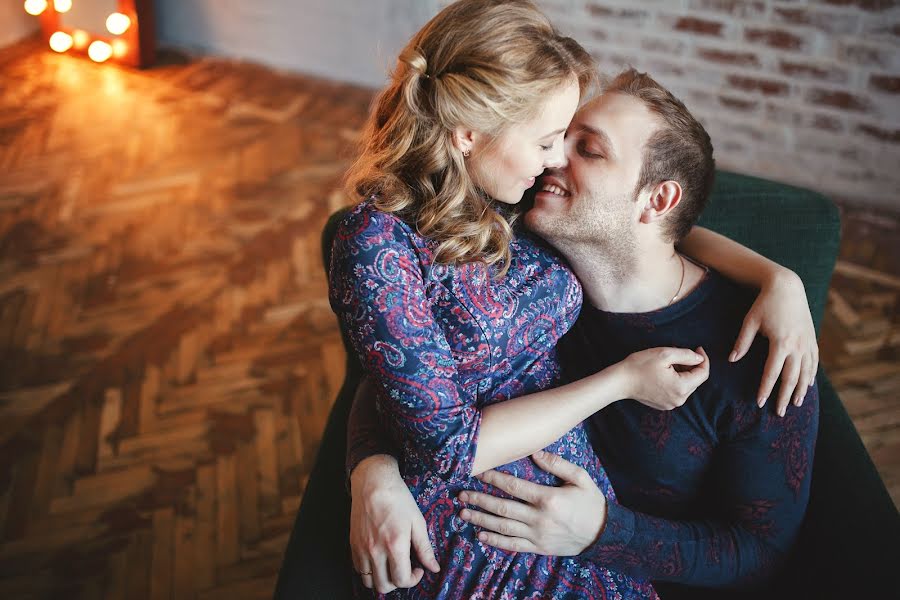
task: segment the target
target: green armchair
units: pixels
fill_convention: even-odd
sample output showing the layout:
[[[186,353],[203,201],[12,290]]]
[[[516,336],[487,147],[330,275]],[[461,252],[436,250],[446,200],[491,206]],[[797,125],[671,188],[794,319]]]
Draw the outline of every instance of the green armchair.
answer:
[[[894,574],[900,562],[900,517],[847,413],[821,368],[817,378],[820,390],[820,420],[809,507],[795,548],[780,575],[766,586],[745,595],[725,590],[672,589],[662,597],[709,598],[860,598],[879,597],[899,590]],[[817,329],[821,323],[827,292],[840,241],[840,222],[836,207],[825,197],[810,191],[733,173],[718,172],[712,199],[700,222],[794,270],[803,279]],[[353,575],[348,542],[350,502],[343,478],[347,420],[353,395],[363,370],[351,351],[348,355],[345,381],[333,406],[284,557],[275,592],[276,599],[351,599]],[[331,241],[343,211],[333,214],[323,232],[322,243],[326,269],[330,262]]]

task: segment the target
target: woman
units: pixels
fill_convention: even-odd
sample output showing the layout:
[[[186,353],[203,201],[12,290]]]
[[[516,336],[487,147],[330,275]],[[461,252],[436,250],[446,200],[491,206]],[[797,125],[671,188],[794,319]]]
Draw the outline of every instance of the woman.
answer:
[[[441,573],[427,574],[409,597],[656,597],[651,585],[576,559],[506,553],[478,543],[474,529],[457,518],[459,490],[480,488],[471,476],[502,465],[504,471],[545,485],[555,481],[524,458],[543,447],[586,469],[608,497],[615,497],[579,422],[619,398],[635,398],[660,409],[676,405],[705,379],[709,367],[704,355],[681,349],[667,362],[658,350],[641,352],[589,378],[559,388],[554,345],[577,317],[582,295],[573,274],[551,250],[533,238],[513,233],[514,206],[544,168],[562,165],[562,136],[595,72],[587,54],[575,41],[560,36],[530,3],[463,0],[446,8],[417,34],[402,53],[391,85],[379,96],[367,132],[363,154],[351,173],[350,182],[366,199],[344,220],[335,241],[331,274],[331,300],[376,388],[380,421],[399,448],[403,478],[425,515],[431,539],[438,543]],[[541,415],[541,431],[525,439],[502,424]],[[371,588],[380,566],[353,557],[365,585]],[[546,323],[536,338],[528,326],[540,314]],[[694,367],[678,373],[672,364]]]

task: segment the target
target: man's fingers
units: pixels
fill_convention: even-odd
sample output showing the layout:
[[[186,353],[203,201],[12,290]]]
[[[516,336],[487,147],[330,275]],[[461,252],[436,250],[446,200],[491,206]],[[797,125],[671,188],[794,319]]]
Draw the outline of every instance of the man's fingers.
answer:
[[[770,346],[768,357],[763,373],[762,379],[758,394],[757,405],[761,408],[765,405],[766,401],[770,395],[785,362],[786,355],[774,347]]]
[[[436,573],[440,571],[440,567],[438,562],[435,557],[433,548],[430,542],[424,520],[420,520],[417,524],[413,526],[412,535],[412,545],[421,564],[428,568],[431,572]]]
[[[412,573],[412,567],[410,557],[410,547],[409,543],[398,543],[396,546],[389,549],[388,560],[389,572],[388,574],[391,584],[400,587],[411,587]]]
[[[478,533],[478,539],[482,542],[491,546],[501,549],[514,552],[528,552],[542,554],[533,543],[525,539],[505,536],[495,533],[485,531]]]
[[[729,362],[735,362],[743,358],[749,350],[759,330],[759,321],[754,317],[748,315],[744,320],[743,324],[731,354],[729,356]]]
[[[373,555],[371,559],[370,568],[373,577],[374,589],[380,593],[387,593],[396,589],[390,580],[388,565],[388,557],[385,555]]]
[[[373,571],[370,565],[370,561],[357,554],[355,551],[351,550],[353,567],[356,572],[360,574],[364,587],[371,589],[373,586]]]
[[[777,414],[783,417],[786,413],[787,407],[791,400],[791,396],[795,389],[800,375],[800,366],[797,359],[794,355],[790,355],[786,358],[781,376],[781,385],[778,396],[777,405]]]
[[[558,477],[564,481],[578,485],[584,482],[584,476],[586,472],[578,466],[570,462],[555,454],[543,451],[538,451],[532,455],[534,462],[542,469]]]
[[[529,528],[522,522],[493,515],[470,509],[463,509],[460,513],[460,518],[475,525],[499,534],[509,537],[518,537],[527,539],[529,532]]]
[[[374,587],[374,581],[373,574],[367,574],[359,573],[363,584],[366,588],[371,589]]]
[[[500,498],[487,494],[469,491],[463,491],[460,495],[460,499],[463,503],[476,506],[495,515],[527,523],[531,523],[535,514],[535,510],[531,507],[518,501]]]
[[[530,503],[534,503],[540,496],[541,486],[525,480],[517,478],[511,475],[494,470],[488,470],[480,475],[479,479],[502,490],[515,497]]]

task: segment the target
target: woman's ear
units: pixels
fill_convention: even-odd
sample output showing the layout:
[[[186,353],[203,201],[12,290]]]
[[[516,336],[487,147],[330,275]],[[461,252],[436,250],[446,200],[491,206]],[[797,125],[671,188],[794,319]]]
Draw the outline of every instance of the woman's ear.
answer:
[[[682,189],[679,183],[673,180],[667,180],[655,186],[650,194],[642,211],[640,219],[642,223],[648,224],[663,218],[675,208],[680,203],[682,196]]]
[[[455,129],[453,135],[453,142],[455,147],[466,156],[472,151],[479,134],[473,130],[464,128],[460,126]]]

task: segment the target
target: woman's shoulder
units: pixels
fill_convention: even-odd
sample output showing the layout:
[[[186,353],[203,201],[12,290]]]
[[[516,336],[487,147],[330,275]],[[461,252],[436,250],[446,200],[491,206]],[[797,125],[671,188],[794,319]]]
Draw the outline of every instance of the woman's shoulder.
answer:
[[[410,230],[405,222],[395,214],[383,211],[376,207],[374,198],[366,198],[351,207],[341,220],[338,230],[344,236],[367,232],[401,230]]]
[[[531,261],[535,261],[549,265],[569,271],[568,263],[565,259],[554,247],[538,236],[524,229],[517,228],[514,238],[512,242],[513,246],[514,254],[518,255]]]
[[[383,211],[375,206],[373,199],[369,198],[363,200],[349,210],[339,223],[335,236],[334,244],[348,246],[360,249],[367,249],[398,244],[415,247],[420,246],[419,237],[411,227],[396,214]]]

